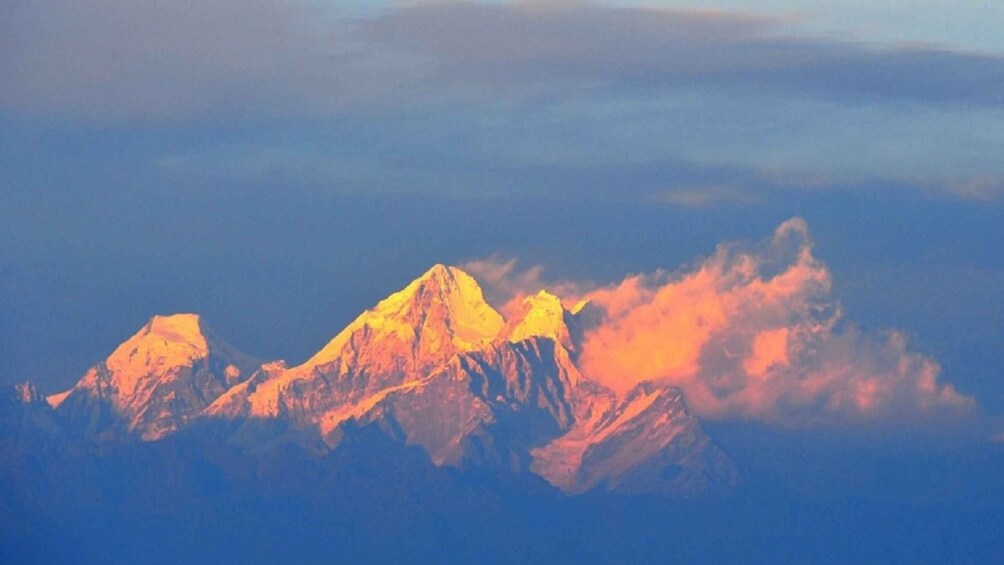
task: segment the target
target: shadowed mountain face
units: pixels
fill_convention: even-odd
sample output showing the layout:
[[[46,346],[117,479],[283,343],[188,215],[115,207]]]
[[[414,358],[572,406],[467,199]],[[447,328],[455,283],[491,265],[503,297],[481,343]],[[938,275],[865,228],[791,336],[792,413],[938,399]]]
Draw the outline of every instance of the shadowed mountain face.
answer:
[[[290,368],[280,361],[264,364],[236,350],[210,331],[197,315],[158,316],[91,370],[69,391],[48,398],[68,434],[102,442],[157,441],[182,431],[189,437],[227,444],[258,455],[293,444],[322,457],[363,428],[375,429],[400,446],[418,446],[435,466],[534,474],[567,493],[582,493],[593,489],[660,493],[691,498],[734,485],[738,475],[726,456],[701,430],[697,420],[688,414],[679,390],[647,382],[623,396],[584,378],[575,365],[576,316],[546,291],[527,298],[508,321],[486,303],[476,281],[460,269],[438,265],[361,315],[304,364]]]

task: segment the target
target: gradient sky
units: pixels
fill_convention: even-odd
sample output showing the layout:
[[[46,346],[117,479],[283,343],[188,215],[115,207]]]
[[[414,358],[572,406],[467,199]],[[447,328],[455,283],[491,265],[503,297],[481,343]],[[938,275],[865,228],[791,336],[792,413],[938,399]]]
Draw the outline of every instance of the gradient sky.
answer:
[[[196,310],[235,345],[255,355],[302,361],[362,310],[437,262],[458,263],[494,255],[545,268],[545,279],[613,283],[629,273],[684,269],[712,254],[720,241],[761,240],[792,216],[805,218],[848,320],[868,332],[898,327],[910,338],[911,347],[940,362],[945,378],[995,416],[1004,413],[1004,252],[1004,6],[985,1],[813,1],[345,3],[223,0],[214,3],[14,0],[0,8],[0,333],[3,381],[35,380],[46,393],[66,388],[154,314]]]

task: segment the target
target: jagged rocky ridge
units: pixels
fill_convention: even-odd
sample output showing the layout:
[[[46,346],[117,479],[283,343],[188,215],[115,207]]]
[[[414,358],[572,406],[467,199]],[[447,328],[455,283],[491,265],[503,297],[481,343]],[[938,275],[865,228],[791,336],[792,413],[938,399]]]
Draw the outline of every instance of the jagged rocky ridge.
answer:
[[[696,496],[733,485],[738,477],[732,464],[687,411],[680,390],[655,383],[643,383],[622,396],[583,377],[575,365],[578,311],[566,309],[558,298],[544,291],[529,298],[506,320],[485,301],[476,280],[458,268],[438,265],[361,315],[305,363],[291,368],[281,361],[265,363],[239,352],[213,333],[196,314],[157,317],[86,373],[71,390],[49,397],[47,405],[32,387],[13,389],[6,400],[48,427],[59,425],[92,441],[156,441],[177,433],[200,435],[258,453],[293,444],[323,455],[362,430],[375,430],[400,445],[421,447],[435,465],[535,474],[569,494],[597,489]]]

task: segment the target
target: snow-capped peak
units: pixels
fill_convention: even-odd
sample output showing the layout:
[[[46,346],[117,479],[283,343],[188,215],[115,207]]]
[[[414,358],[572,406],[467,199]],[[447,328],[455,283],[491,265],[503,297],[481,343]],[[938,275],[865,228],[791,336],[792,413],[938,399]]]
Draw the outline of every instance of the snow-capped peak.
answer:
[[[315,366],[331,362],[339,357],[351,340],[361,332],[366,334],[366,341],[388,338],[401,342],[419,344],[418,350],[430,352],[443,352],[447,357],[456,351],[470,351],[490,343],[499,333],[504,324],[501,315],[485,302],[481,288],[471,276],[459,268],[437,264],[404,288],[381,301],[372,309],[365,312],[341,332],[309,361],[304,365]]]
[[[518,342],[533,337],[545,337],[560,343],[569,349],[573,349],[568,324],[570,313],[562,304],[560,298],[542,289],[537,294],[526,297],[517,311],[511,316],[503,335],[509,342]]]
[[[260,365],[259,361],[238,351],[216,336],[196,314],[185,313],[167,316],[154,316],[135,334],[116,348],[107,359],[89,369],[71,390],[48,397],[49,404],[58,410],[88,421],[88,433],[98,434],[109,428],[120,428],[129,433],[137,433],[145,439],[156,439],[176,429],[232,385],[245,379]]]
[[[459,268],[437,264],[402,290],[392,295],[378,304],[373,312],[383,318],[412,324],[420,322],[425,324],[443,322],[453,341],[464,349],[479,346],[489,342],[496,336],[503,326],[502,316],[485,302],[482,290],[474,278]]]
[[[122,396],[131,396],[142,381],[146,380],[151,374],[159,375],[178,368],[191,366],[195,362],[213,356],[227,362],[227,381],[237,381],[258,365],[258,361],[235,349],[217,336],[207,325],[198,313],[181,313],[170,315],[155,315],[135,334],[116,348],[103,364],[114,378],[118,393]]]
[[[109,371],[117,375],[120,394],[130,395],[139,378],[151,373],[185,365],[209,355],[210,345],[204,333],[200,316],[192,313],[186,313],[166,316],[155,316],[138,332],[118,347],[105,361]]]

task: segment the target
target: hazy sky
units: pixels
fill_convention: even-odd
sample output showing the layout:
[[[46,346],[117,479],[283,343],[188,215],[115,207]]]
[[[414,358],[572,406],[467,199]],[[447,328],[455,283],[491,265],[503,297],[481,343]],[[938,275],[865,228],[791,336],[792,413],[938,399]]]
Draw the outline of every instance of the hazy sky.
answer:
[[[761,240],[790,217],[804,217],[848,322],[869,333],[897,327],[915,349],[941,364],[943,377],[994,415],[1004,413],[1004,291],[1004,6],[984,1],[822,1],[345,3],[225,0],[210,3],[12,0],[0,6],[0,329],[3,381],[35,379],[46,393],[67,387],[155,313],[199,310],[222,335],[249,353],[301,362],[360,311],[437,262],[458,263],[494,255],[545,268],[545,279],[614,283],[630,273],[687,270],[713,253],[720,241]]]

